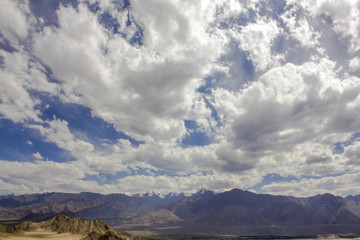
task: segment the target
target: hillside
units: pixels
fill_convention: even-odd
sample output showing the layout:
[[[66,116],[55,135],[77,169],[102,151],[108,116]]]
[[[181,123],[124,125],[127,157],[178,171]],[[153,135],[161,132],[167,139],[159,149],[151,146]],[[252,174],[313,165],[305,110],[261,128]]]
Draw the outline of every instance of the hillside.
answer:
[[[180,218],[173,213],[167,210],[163,209],[158,209],[154,210],[151,210],[139,216],[133,217],[128,221],[128,223],[133,224],[149,225],[160,224],[174,224],[182,221],[184,220]]]
[[[81,235],[83,240],[128,240],[137,239],[130,234],[126,232],[122,231],[117,231],[112,228],[106,224],[97,220],[91,221],[87,221],[80,218],[70,217],[63,215],[59,215],[47,221],[37,223],[29,222],[24,222],[13,227],[7,226],[3,224],[0,225],[0,232],[6,234],[7,237],[15,235],[20,236],[26,232],[36,232],[40,230],[45,231],[53,232],[58,234],[62,234],[67,233]]]

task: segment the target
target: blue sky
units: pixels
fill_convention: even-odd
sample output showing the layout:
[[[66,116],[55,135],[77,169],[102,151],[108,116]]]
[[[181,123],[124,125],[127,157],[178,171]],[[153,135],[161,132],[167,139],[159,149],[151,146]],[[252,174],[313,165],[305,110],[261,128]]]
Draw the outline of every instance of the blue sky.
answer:
[[[39,192],[76,192],[87,191],[103,193],[178,192],[191,193],[203,188],[218,191],[240,188],[260,193],[306,196],[328,192],[339,195],[360,194],[360,119],[360,1],[305,0],[301,1],[285,0],[267,1],[263,0],[189,1],[143,0],[125,1],[73,0],[40,1],[30,0],[2,0],[0,4],[0,194],[19,194]]]

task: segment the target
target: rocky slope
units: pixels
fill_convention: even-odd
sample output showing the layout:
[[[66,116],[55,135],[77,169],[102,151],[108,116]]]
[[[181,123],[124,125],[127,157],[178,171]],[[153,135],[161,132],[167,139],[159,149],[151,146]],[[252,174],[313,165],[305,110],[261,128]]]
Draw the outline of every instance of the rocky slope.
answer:
[[[91,221],[87,221],[80,218],[70,217],[63,215],[59,215],[47,221],[37,223],[29,222],[24,222],[13,227],[8,226],[0,223],[0,232],[10,234],[20,233],[23,231],[34,231],[38,229],[42,229],[46,230],[60,234],[63,233],[80,234],[84,236],[82,239],[87,240],[131,240],[138,239],[126,232],[122,231],[117,231],[112,228],[106,224],[97,220]]]
[[[139,216],[134,217],[129,220],[128,223],[133,224],[151,225],[156,224],[173,224],[184,221],[173,213],[167,210],[163,209],[158,209],[156,210],[151,210]]]

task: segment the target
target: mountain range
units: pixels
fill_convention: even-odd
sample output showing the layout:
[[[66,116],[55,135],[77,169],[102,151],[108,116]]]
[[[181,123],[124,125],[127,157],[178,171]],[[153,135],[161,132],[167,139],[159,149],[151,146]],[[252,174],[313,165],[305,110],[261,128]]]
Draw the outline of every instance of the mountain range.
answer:
[[[326,194],[317,195],[312,197],[304,197],[278,196],[266,194],[257,194],[239,189],[218,193],[203,189],[190,196],[173,193],[163,196],[153,193],[132,195],[118,194],[105,195],[94,193],[54,193],[34,194],[0,197],[0,221],[8,223],[18,223],[26,220],[37,221],[43,221],[60,214],[88,219],[105,219],[115,227],[139,234],[148,233],[159,235],[234,235],[259,236],[263,235],[282,236],[315,236],[319,234],[336,234],[354,236],[360,236],[360,195],[343,197]]]

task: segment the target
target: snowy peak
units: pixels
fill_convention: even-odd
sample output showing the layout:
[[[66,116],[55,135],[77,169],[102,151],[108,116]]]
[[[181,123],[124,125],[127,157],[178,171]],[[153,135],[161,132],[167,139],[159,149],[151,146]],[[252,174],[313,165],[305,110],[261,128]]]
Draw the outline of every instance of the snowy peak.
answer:
[[[177,193],[171,192],[167,194],[163,197],[172,199],[177,198],[183,198],[186,196],[182,193]]]
[[[145,198],[163,198],[163,196],[161,194],[153,192],[154,191],[150,191],[150,192],[143,194],[140,195],[140,197]]]
[[[201,188],[199,191],[191,195],[191,198],[198,197],[210,197],[215,195],[215,193],[211,191],[204,188]]]
[[[168,203],[181,200],[185,198],[185,195],[182,193],[177,193],[171,192],[165,195],[160,195],[162,194],[156,193],[151,191],[151,192],[143,194],[137,194],[132,196],[143,198],[142,199],[144,200],[153,207],[157,207]]]

